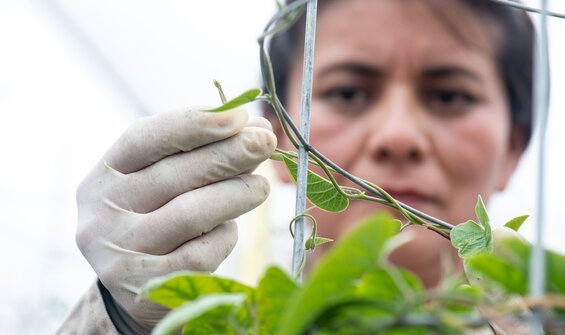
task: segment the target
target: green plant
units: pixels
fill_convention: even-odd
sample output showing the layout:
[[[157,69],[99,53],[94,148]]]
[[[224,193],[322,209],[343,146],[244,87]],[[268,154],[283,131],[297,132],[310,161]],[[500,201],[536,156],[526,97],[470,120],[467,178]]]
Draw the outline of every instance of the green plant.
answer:
[[[546,279],[547,295],[542,300],[527,297],[529,263],[532,247],[515,232],[527,218],[519,217],[509,221],[503,228],[493,231],[483,202],[479,195],[476,207],[477,221],[470,220],[457,226],[441,221],[398,202],[378,186],[349,174],[309,145],[292,122],[277,96],[272,70],[265,43],[269,36],[285,29],[297,19],[305,1],[298,1],[278,12],[260,37],[260,56],[267,94],[258,89],[250,90],[227,102],[220,86],[216,81],[223,105],[208,112],[221,112],[258,99],[272,105],[288,138],[297,148],[300,144],[305,147],[311,164],[320,168],[324,176],[309,171],[307,178],[307,195],[312,205],[332,212],[345,211],[351,201],[371,201],[395,208],[406,220],[405,224],[386,215],[378,215],[369,218],[340,240],[325,257],[317,263],[304,283],[299,283],[277,267],[269,268],[256,288],[228,279],[208,274],[182,272],[151,280],[139,296],[174,309],[154,330],[154,334],[171,334],[181,327],[183,334],[407,334],[457,334],[478,328],[489,328],[495,333],[514,333],[526,323],[530,309],[544,307],[546,314],[544,325],[548,333],[565,333],[565,257],[546,250]],[[432,291],[426,291],[418,278],[409,272],[393,266],[386,260],[391,251],[406,241],[399,231],[412,224],[422,225],[451,240],[465,266],[465,274],[455,274],[446,265],[442,283]],[[278,149],[271,158],[285,164],[293,181],[297,179],[297,153]],[[316,235],[316,219],[305,212],[300,214],[313,222],[312,234],[305,244],[307,250],[330,241]],[[340,186],[333,176],[338,173],[351,181],[359,187]],[[291,234],[294,220],[290,224]]]
[[[426,291],[418,278],[409,272],[392,266],[387,260],[389,253],[405,241],[400,233],[401,223],[385,214],[371,216],[340,240],[323,259],[317,263],[303,284],[298,283],[277,267],[269,267],[256,288],[209,274],[182,272],[155,279],[148,283],[140,297],[174,309],[154,330],[154,334],[171,334],[182,326],[184,334],[371,334],[460,334],[473,329],[491,327],[502,334],[525,324],[529,307],[546,307],[546,325],[548,333],[558,334],[564,332],[565,302],[565,257],[547,250],[547,278],[548,296],[541,301],[527,298],[528,259],[532,247],[509,227],[491,231],[486,212],[479,198],[477,209],[479,223],[468,222],[480,228],[460,228],[461,238],[454,238],[453,243],[463,257],[467,277],[452,273],[446,265],[443,282],[434,291]]]

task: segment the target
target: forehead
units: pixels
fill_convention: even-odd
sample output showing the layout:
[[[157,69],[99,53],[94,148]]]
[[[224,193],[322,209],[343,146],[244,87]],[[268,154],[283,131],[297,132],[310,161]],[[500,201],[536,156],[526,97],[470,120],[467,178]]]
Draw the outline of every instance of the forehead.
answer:
[[[323,62],[348,61],[357,61],[387,67],[400,63],[413,69],[426,65],[441,65],[445,63],[463,63],[472,66],[493,66],[495,57],[494,39],[485,25],[467,8],[457,1],[429,0],[333,0],[321,7],[318,18],[317,39],[316,43],[320,51],[317,55],[317,61]]]

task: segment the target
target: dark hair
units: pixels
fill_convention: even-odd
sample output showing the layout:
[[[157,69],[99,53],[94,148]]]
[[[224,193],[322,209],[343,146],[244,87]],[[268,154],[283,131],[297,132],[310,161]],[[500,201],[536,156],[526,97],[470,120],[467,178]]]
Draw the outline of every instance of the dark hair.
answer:
[[[512,124],[522,133],[525,142],[524,146],[528,143],[532,132],[532,105],[534,29],[530,18],[524,11],[506,6],[490,0],[459,0],[475,17],[488,22],[498,30],[501,38],[495,39],[497,48],[496,53],[496,63],[505,87],[508,104],[510,108]],[[283,103],[286,103],[288,79],[299,45],[303,40],[303,24],[295,24],[294,26],[273,38],[270,45],[270,52],[275,78],[277,93]],[[319,0],[319,8],[333,0]],[[294,0],[288,0],[288,4]]]

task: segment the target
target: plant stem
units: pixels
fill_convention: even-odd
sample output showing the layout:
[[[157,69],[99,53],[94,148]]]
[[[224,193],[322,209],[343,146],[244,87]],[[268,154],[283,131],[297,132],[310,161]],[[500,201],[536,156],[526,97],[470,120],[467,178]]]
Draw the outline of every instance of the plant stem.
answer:
[[[222,88],[220,84],[217,80],[215,80],[213,81],[215,86],[218,90],[219,95],[222,102],[222,104],[224,104],[228,101],[227,100],[225,96]]]

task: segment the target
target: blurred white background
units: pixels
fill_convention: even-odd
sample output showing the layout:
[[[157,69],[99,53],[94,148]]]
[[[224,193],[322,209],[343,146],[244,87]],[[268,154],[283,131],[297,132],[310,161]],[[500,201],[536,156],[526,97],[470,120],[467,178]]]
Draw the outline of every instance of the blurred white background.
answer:
[[[229,97],[259,85],[257,37],[275,8],[274,0],[172,0],[168,1],[100,0],[0,0],[0,152],[1,156],[0,173],[0,257],[1,275],[0,334],[52,334],[69,309],[94,279],[94,274],[76,247],[74,241],[76,214],[74,195],[76,186],[110,145],[135,118],[188,105],[215,105],[219,100],[211,79],[219,79]],[[562,240],[565,235],[565,207],[559,203],[565,183],[565,160],[561,146],[565,141],[565,94],[560,94],[565,88],[565,20],[551,19],[552,97],[548,135],[546,243],[552,248],[565,251]],[[514,216],[534,212],[536,157],[535,150],[529,149],[507,191],[494,199],[490,206],[491,216],[497,226]],[[565,2],[561,1],[551,6],[555,11],[565,12]],[[532,237],[533,220],[524,226],[524,233]]]

